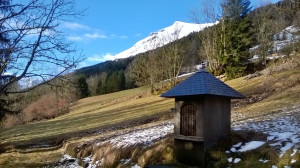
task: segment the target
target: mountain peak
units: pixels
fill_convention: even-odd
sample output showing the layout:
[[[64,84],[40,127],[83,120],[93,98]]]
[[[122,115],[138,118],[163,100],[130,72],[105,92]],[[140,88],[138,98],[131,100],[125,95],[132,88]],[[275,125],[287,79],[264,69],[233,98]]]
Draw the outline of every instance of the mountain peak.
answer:
[[[179,21],[175,21],[173,25],[180,24],[185,24],[186,22]]]
[[[149,36],[139,41],[132,47],[114,56],[114,59],[126,58],[132,56],[152,50],[184,37],[188,35],[193,32],[198,32],[202,30],[207,27],[214,25],[216,23],[195,24],[197,23],[188,23],[180,21],[175,21],[174,24],[168,27],[162,29],[156,32],[151,33]]]

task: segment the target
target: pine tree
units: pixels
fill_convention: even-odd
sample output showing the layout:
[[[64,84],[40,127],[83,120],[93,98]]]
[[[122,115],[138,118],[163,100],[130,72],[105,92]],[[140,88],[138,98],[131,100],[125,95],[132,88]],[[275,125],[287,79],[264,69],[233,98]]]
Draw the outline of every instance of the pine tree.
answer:
[[[103,85],[101,80],[98,80],[98,82],[96,90],[96,94],[99,95],[105,93],[103,89]]]
[[[77,81],[78,94],[77,92],[77,94],[79,98],[84,98],[89,96],[89,93],[88,84],[87,84],[85,76],[81,75],[81,77],[80,75]]]
[[[223,14],[221,22],[218,29],[219,30],[218,41],[218,51],[219,49],[218,55],[219,59],[226,74],[228,79],[235,78],[241,76],[246,68],[249,56],[250,55],[248,50],[250,47],[252,39],[251,37],[249,20],[246,16],[251,9],[249,0],[228,0],[223,2],[222,6],[223,10]]]

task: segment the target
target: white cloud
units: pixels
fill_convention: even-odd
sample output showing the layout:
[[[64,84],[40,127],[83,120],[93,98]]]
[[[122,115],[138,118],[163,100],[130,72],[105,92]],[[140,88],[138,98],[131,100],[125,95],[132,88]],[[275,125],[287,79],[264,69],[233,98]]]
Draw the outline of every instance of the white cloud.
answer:
[[[143,34],[140,33],[135,34],[136,37],[139,37]]]
[[[82,39],[82,37],[78,36],[68,36],[67,39],[71,41],[81,41]]]
[[[79,69],[87,66],[87,63],[83,62],[80,62],[76,68]]]
[[[107,38],[107,36],[102,34],[100,34],[96,32],[92,34],[88,33],[87,33],[83,35],[87,38],[95,39],[100,38],[102,39]]]
[[[9,72],[4,72],[3,75],[13,75],[13,73]]]
[[[127,39],[128,37],[129,36],[122,35],[118,37],[122,39]]]
[[[88,61],[101,62],[103,62],[109,60],[113,60],[115,59],[114,55],[111,54],[111,53],[107,53],[103,55],[100,55],[96,54],[92,56],[87,58]]]
[[[112,34],[111,33],[110,38],[115,39],[113,38],[126,39],[129,37],[125,35],[122,35]]]
[[[68,29],[77,30],[81,29],[88,30],[90,29],[88,26],[81,24],[73,22],[64,22],[63,25],[63,27]]]

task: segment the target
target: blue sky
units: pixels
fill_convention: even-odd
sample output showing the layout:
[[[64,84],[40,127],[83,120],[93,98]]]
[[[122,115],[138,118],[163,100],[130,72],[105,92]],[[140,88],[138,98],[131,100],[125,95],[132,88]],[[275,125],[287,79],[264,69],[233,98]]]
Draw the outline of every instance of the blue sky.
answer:
[[[79,19],[72,22],[66,22],[62,24],[67,36],[67,40],[74,42],[79,50],[82,50],[87,59],[81,63],[80,67],[92,65],[105,61],[109,56],[114,55],[127,49],[134,45],[138,41],[146,37],[151,33],[172,25],[175,21],[194,22],[191,16],[191,10],[201,10],[202,2],[201,0],[125,0],[79,0],[81,1],[76,1],[78,9],[87,9],[84,16]],[[271,2],[271,0],[252,0],[251,2],[253,7],[257,7],[261,4]]]

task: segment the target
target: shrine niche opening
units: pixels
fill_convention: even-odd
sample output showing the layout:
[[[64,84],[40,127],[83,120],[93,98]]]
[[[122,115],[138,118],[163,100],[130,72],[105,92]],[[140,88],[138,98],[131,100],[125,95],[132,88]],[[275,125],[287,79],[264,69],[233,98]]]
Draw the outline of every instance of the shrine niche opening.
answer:
[[[186,104],[188,105],[184,105],[181,109],[181,116],[180,129],[180,133],[181,135],[190,136],[196,136],[196,106],[195,106],[191,104]]]

